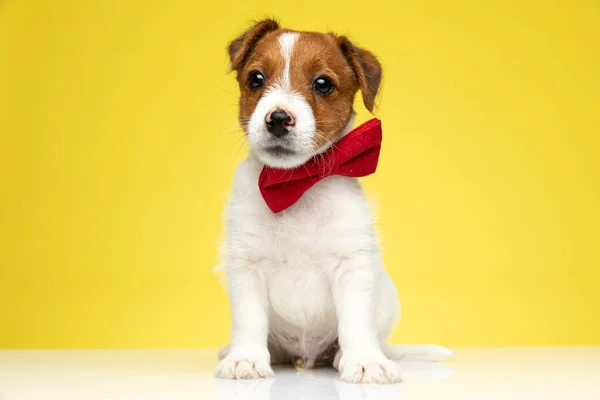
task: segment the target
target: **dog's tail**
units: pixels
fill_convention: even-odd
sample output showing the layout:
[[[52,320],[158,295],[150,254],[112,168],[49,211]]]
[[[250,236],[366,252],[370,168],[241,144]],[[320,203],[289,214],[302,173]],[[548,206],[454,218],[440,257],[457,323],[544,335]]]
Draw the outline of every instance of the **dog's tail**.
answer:
[[[396,361],[443,361],[453,357],[454,353],[449,349],[445,347],[436,345],[386,345],[383,349],[386,356],[390,359]]]

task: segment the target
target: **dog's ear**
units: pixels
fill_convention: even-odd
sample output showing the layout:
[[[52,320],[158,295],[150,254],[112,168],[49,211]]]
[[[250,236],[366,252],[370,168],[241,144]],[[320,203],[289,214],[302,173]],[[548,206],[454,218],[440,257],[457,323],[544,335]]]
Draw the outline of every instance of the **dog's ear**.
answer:
[[[228,47],[228,52],[232,70],[238,70],[242,68],[250,55],[253,49],[261,38],[268,33],[278,29],[280,25],[275,21],[270,19],[266,19],[255,24],[240,36],[231,42]]]
[[[359,86],[362,93],[364,105],[369,111],[373,111],[375,100],[382,78],[382,68],[376,57],[370,52],[355,46],[351,43],[349,39],[344,36],[338,36],[334,35],[338,46],[352,69],[358,81]]]

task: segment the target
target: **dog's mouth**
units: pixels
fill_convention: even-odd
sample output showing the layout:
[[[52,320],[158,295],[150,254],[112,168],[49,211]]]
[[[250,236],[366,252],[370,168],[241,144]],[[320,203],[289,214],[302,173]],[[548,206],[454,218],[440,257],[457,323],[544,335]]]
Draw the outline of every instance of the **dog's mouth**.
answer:
[[[253,143],[250,139],[250,143],[261,162],[273,168],[281,168],[285,169],[294,168],[303,164],[314,155],[314,150],[311,143],[305,138],[299,137],[293,132],[283,137],[277,138],[272,135],[266,134],[262,132],[260,135],[252,135],[252,131],[249,135],[251,140],[253,136],[258,136],[259,140]]]
[[[291,149],[290,147],[276,144],[272,144],[265,146],[257,146],[256,148],[259,159],[266,165],[276,168],[281,168],[285,169],[292,168],[299,166],[306,162],[311,157],[311,153],[305,153],[297,149]]]
[[[275,146],[264,147],[263,150],[264,151],[270,155],[280,157],[295,155],[297,153],[296,152],[288,148],[279,145],[275,145]]]

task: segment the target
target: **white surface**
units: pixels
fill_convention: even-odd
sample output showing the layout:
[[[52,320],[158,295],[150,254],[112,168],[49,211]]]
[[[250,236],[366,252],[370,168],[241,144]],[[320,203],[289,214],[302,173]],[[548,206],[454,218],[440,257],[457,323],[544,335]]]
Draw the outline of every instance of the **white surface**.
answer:
[[[410,363],[402,365],[405,383],[380,386],[344,384],[335,379],[335,373],[331,368],[297,372],[291,368],[276,368],[277,378],[263,381],[217,381],[212,376],[216,361],[216,350],[48,351],[0,351],[0,400],[38,399],[51,400],[142,399],[189,400],[235,399],[244,400],[347,399],[400,400],[441,399],[480,400],[511,399],[543,400],[562,399],[574,400],[587,399],[600,400],[600,347],[594,348],[520,348],[498,349],[456,349],[457,357],[447,364]]]

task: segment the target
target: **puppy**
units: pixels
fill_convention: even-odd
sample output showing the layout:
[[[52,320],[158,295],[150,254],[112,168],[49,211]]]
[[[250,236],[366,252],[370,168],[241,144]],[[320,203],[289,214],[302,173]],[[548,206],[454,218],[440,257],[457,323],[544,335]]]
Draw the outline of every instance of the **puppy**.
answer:
[[[370,52],[355,46],[344,36],[282,29],[274,20],[263,20],[230,43],[228,50],[232,69],[236,71],[241,94],[239,101],[239,119],[251,148],[248,158],[237,168],[226,216],[226,240],[222,266],[226,275],[231,305],[232,325],[230,345],[220,351],[216,377],[230,379],[256,379],[274,376],[271,364],[294,363],[307,369],[323,363],[333,365],[339,372],[341,381],[356,383],[392,383],[401,380],[395,360],[410,358],[441,360],[451,356],[450,350],[437,346],[388,346],[385,341],[394,323],[399,317],[399,303],[395,286],[384,268],[370,210],[357,179],[338,175],[327,177],[313,186],[294,205],[276,214],[265,204],[258,187],[259,175],[265,166],[286,169],[298,167],[327,150],[353,128],[353,100],[359,89],[366,109],[372,111],[382,76],[381,64]]]

